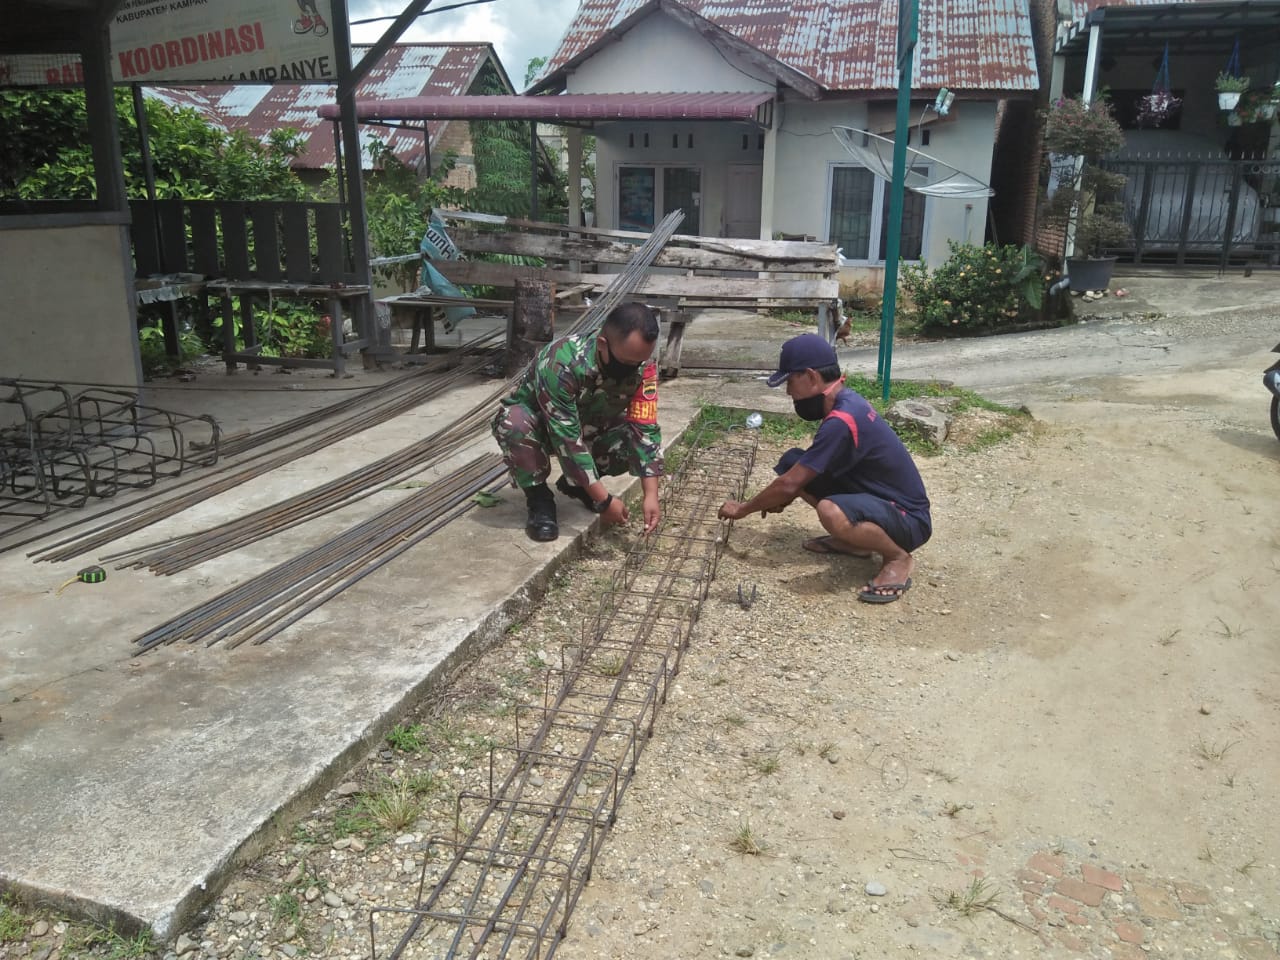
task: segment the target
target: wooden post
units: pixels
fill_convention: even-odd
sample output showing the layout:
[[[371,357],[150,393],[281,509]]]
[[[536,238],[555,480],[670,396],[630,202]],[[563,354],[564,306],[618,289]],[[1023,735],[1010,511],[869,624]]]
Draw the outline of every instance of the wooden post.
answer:
[[[555,288],[552,282],[520,278],[516,280],[514,302],[508,332],[505,370],[507,376],[512,376],[524,369],[542,347],[554,338]]]

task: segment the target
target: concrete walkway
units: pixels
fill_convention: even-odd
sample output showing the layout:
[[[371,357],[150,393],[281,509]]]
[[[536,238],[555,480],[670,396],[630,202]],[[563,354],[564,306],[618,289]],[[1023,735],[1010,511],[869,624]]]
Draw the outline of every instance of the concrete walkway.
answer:
[[[496,637],[536,599],[550,574],[579,545],[592,517],[564,503],[561,540],[534,544],[522,535],[523,502],[513,493],[495,508],[471,512],[266,645],[234,648],[181,645],[133,658],[133,636],[315,545],[409,492],[393,490],[169,579],[114,569],[103,585],[77,585],[56,598],[53,590],[93,557],[62,564],[34,564],[19,551],[0,554],[6,602],[0,640],[0,884],[64,909],[127,925],[149,925],[161,939],[177,933],[235,865],[254,854],[275,824],[308,807],[414,703],[473,651]],[[1248,279],[1122,280],[1134,297],[1080,307],[1103,319],[1051,331],[987,339],[899,345],[893,365],[897,378],[944,378],[1013,401],[1086,392],[1093,376],[1196,365],[1257,351],[1261,363],[1280,335],[1280,283],[1268,273]],[[691,324],[685,346],[686,374],[662,387],[661,418],[668,443],[685,428],[703,399],[760,409],[788,410],[788,398],[760,383],[782,340],[804,328],[749,314],[710,315]],[[220,522],[321,483],[423,436],[470,408],[493,387],[479,381],[111,546],[114,550]],[[151,403],[217,416],[227,429],[261,425],[332,401],[336,390],[371,386],[394,374],[361,372],[344,382],[309,373],[223,376],[215,371],[190,384],[154,388]],[[847,369],[874,373],[875,347],[840,348]],[[700,362],[742,371],[710,378],[696,375]],[[1144,315],[1172,306],[1181,308],[1177,319],[1155,320]],[[1264,423],[1267,400],[1259,383],[1259,411]],[[491,445],[487,440],[438,472]]]

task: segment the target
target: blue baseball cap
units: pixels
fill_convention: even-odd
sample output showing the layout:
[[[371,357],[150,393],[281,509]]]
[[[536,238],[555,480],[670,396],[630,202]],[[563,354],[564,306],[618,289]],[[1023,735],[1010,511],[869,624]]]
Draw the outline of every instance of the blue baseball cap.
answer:
[[[838,359],[834,348],[822,336],[815,334],[803,334],[786,341],[782,347],[777,371],[767,379],[768,387],[775,388],[785,383],[791,374],[809,369],[818,369],[831,366],[838,366]]]

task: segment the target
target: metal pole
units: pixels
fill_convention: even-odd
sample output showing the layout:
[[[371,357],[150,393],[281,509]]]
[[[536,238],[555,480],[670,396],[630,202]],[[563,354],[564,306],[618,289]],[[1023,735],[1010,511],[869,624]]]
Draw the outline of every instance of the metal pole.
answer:
[[[536,221],[538,217],[538,150],[537,121],[530,121],[530,219]]]
[[[905,188],[907,141],[909,133],[911,84],[914,47],[917,41],[918,0],[899,0],[898,71],[899,75],[892,180],[890,192],[890,207],[885,258],[885,273],[878,369],[877,373],[882,382],[882,399],[887,402],[890,394],[892,349]]]
[[[357,283],[370,287],[370,294],[351,300],[358,337],[371,341],[373,336],[372,277],[369,262],[367,227],[363,183],[363,161],[355,103],[356,81],[352,74],[349,17],[346,0],[332,0],[334,45],[338,77],[338,102],[347,181],[348,212],[351,234],[351,251],[353,272]],[[333,317],[332,322],[339,325],[342,317]]]

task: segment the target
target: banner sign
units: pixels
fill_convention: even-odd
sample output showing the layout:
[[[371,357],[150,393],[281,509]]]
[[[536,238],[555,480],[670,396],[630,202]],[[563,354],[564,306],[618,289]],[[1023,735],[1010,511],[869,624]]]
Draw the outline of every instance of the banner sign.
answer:
[[[332,0],[123,0],[110,27],[111,64],[116,83],[168,84],[202,82],[231,83],[332,83],[338,78],[331,28]],[[0,57],[0,86],[78,85],[83,82],[83,71],[78,56],[24,56]]]

